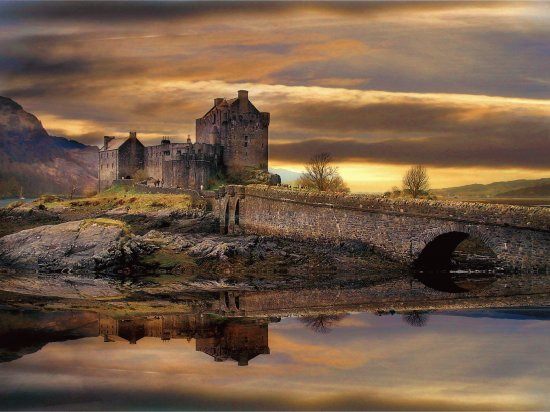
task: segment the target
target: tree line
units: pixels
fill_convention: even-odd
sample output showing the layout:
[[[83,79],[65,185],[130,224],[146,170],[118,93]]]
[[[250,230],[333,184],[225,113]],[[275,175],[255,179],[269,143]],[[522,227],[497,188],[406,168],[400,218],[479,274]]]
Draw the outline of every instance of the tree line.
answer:
[[[347,193],[351,190],[344,181],[339,172],[338,167],[334,166],[334,161],[332,155],[326,152],[322,152],[313,155],[305,165],[305,170],[296,182],[297,186],[307,189],[323,191]],[[429,195],[429,177],[426,168],[422,165],[416,165],[409,168],[402,177],[402,189],[396,186],[390,191],[385,193],[386,196],[409,196],[415,198]]]

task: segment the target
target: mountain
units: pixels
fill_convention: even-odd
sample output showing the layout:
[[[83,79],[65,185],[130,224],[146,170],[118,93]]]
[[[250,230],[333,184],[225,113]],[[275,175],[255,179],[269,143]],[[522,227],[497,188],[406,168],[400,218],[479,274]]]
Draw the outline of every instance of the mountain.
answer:
[[[476,184],[440,189],[435,189],[431,191],[438,196],[456,197],[470,197],[474,198],[499,197],[519,198],[528,197],[546,197],[550,196],[550,178],[542,178],[544,179],[530,180],[524,179],[520,180],[496,182],[488,184]]]
[[[97,184],[98,150],[96,146],[88,146],[73,140],[49,135],[40,122],[35,116],[25,111],[21,106],[11,99],[0,96],[0,197],[11,197],[18,196],[21,188],[25,197],[32,197],[45,193],[54,193],[59,194],[68,193],[74,184],[80,193],[86,190],[95,188]]]
[[[296,172],[285,169],[273,168],[269,168],[270,173],[277,174],[281,177],[281,182],[284,184],[289,184],[295,181],[300,177],[301,173]]]

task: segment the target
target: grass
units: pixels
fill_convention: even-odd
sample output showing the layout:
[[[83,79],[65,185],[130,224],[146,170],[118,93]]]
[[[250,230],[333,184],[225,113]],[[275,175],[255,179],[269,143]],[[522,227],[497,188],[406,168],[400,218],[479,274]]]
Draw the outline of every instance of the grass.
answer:
[[[131,187],[125,187],[115,186],[97,195],[91,197],[71,200],[65,200],[54,196],[48,195],[42,196],[33,203],[38,204],[44,204],[45,208],[64,207],[76,211],[84,211],[92,213],[96,213],[116,209],[123,209],[131,213],[137,213],[152,212],[167,209],[189,209],[194,206],[192,199],[189,195],[179,194],[150,194],[138,193]]]
[[[141,259],[141,263],[153,267],[166,270],[171,270],[177,267],[192,267],[196,266],[195,261],[190,257],[184,253],[174,251],[170,249],[160,249],[149,255],[145,256]]]
[[[97,224],[103,226],[115,226],[121,228],[127,235],[130,231],[128,226],[125,222],[118,220],[107,218],[94,218],[90,219],[84,219],[80,225],[80,229],[84,229],[90,225]]]

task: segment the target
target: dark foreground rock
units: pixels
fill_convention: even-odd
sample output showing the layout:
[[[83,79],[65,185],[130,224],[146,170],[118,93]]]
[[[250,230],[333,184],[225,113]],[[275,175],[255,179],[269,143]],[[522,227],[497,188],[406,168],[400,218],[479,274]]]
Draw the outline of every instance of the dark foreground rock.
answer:
[[[133,261],[140,253],[147,253],[151,251],[150,247],[135,236],[128,233],[123,225],[116,222],[91,221],[76,221],[52,225],[48,225],[26,230],[0,238],[0,265],[18,268],[37,269],[54,272],[63,271],[91,271],[116,268]]]

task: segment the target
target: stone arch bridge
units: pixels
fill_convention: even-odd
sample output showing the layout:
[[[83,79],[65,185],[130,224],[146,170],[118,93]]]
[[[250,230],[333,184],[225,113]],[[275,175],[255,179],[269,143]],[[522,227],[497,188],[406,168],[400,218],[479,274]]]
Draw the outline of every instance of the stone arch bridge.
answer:
[[[450,257],[457,245],[467,237],[476,237],[495,253],[498,264],[508,270],[534,272],[550,274],[550,209],[462,202],[434,201],[411,199],[393,199],[364,195],[348,195],[311,192],[271,186],[253,185],[249,186],[228,186],[217,191],[213,207],[219,216],[221,232],[226,234],[245,233],[280,236],[293,239],[336,242],[352,240],[360,241],[397,260],[412,264],[424,258]]]

